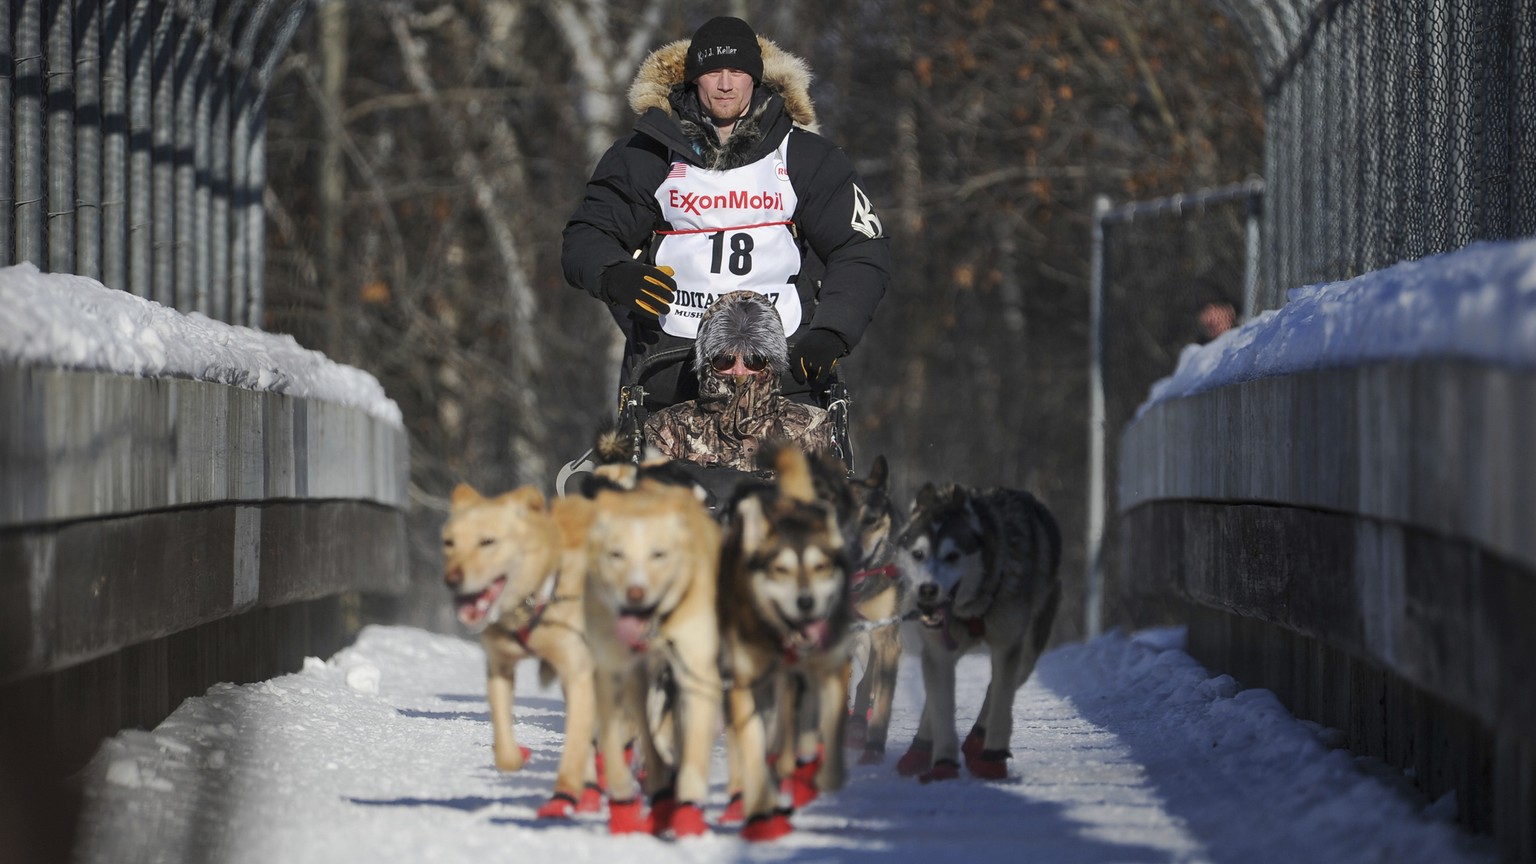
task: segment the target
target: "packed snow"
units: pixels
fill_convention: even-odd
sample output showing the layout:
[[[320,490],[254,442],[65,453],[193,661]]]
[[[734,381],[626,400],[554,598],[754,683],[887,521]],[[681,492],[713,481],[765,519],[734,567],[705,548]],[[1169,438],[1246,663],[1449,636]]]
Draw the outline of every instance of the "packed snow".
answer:
[[[370,373],[332,361],[321,353],[301,347],[292,336],[266,333],[251,328],[226,324],[196,313],[187,314],[124,291],[113,290],[92,279],[70,274],[41,273],[31,262],[0,268],[0,364],[112,373],[144,377],[180,377],[327,401],[354,407],[397,427],[403,423],[400,410]]]
[[[748,844],[732,826],[681,841],[608,834],[603,813],[552,822],[533,815],[550,793],[562,738],[563,704],[557,686],[541,691],[531,662],[522,665],[517,686],[518,739],[534,751],[529,767],[510,775],[493,767],[481,648],[474,642],[412,628],[373,626],[329,661],[310,658],[301,672],[251,685],[221,685],[185,702],[154,731],[125,731],[105,741],[85,774],[87,805],[76,850],[79,864],[128,862],[487,862],[492,861],[643,862],[794,861],[971,862],[1232,861],[1285,864],[1301,861],[1483,862],[1495,860],[1490,841],[1465,834],[1445,819],[1454,802],[1427,805],[1409,794],[1401,776],[1331,746],[1338,734],[1292,718],[1271,693],[1207,672],[1185,653],[1180,629],[1108,635],[1048,651],[1016,701],[1009,779],[999,783],[963,778],[929,785],[894,773],[895,760],[915,732],[922,693],[916,656],[903,656],[888,757],[883,765],[853,765],[847,786],[796,813],[794,833],[774,843]],[[963,657],[957,691],[962,735],[979,708],[989,668],[985,655]],[[725,805],[723,744],[717,744],[708,818],[712,825]]]
[[[1140,412],[1159,402],[1246,380],[1401,359],[1460,359],[1528,370],[1536,369],[1536,242],[1536,238],[1516,241],[1477,242],[1455,251],[1399,264],[1348,280],[1293,289],[1283,307],[1261,313],[1242,326],[1226,332],[1207,345],[1189,345],[1183,350],[1174,374],[1154,384]]]

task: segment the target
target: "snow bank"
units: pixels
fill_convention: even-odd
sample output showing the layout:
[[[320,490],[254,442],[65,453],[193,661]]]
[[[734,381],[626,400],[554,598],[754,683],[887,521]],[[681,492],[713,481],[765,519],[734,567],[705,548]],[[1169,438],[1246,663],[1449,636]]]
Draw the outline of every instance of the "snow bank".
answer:
[[[1190,345],[1183,350],[1174,374],[1155,383],[1137,416],[1158,402],[1252,379],[1388,361],[1433,358],[1472,360],[1521,369],[1536,369],[1536,238],[1517,241],[1474,243],[1460,250],[1394,266],[1345,281],[1313,285],[1292,290],[1284,307],[1263,313],[1204,346]]]
[[[179,377],[353,406],[397,427],[403,424],[399,407],[386,396],[380,383],[367,372],[331,361],[321,353],[301,347],[291,336],[265,333],[251,328],[224,324],[197,313],[186,314],[82,276],[42,273],[31,262],[0,268],[0,363],[147,377]]]

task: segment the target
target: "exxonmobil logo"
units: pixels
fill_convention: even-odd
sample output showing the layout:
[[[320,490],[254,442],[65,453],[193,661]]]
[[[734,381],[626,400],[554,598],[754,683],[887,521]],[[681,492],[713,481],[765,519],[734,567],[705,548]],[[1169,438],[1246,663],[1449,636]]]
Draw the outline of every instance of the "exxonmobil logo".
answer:
[[[752,192],[744,190],[734,190],[724,194],[710,195],[684,192],[676,189],[670,189],[668,203],[670,207],[687,213],[700,214],[706,211],[727,209],[744,210],[783,210],[783,192]]]

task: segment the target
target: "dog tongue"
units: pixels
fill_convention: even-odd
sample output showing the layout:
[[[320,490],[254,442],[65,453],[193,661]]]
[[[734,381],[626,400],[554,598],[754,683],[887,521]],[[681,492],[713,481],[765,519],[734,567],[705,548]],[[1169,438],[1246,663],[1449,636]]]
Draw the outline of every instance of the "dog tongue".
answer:
[[[648,621],[640,616],[623,614],[616,617],[615,629],[617,637],[630,648],[634,650],[641,650],[646,647],[648,632]]]
[[[823,648],[828,645],[827,637],[829,632],[829,623],[825,618],[802,627],[801,633],[809,644]]]

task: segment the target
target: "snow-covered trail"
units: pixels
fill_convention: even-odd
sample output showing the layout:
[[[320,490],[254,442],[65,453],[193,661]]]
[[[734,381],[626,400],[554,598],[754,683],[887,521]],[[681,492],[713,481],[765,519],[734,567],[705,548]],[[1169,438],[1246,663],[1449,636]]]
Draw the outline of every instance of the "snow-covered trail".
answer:
[[[896,775],[891,766],[914,732],[922,695],[916,657],[904,657],[887,764],[852,767],[848,786],[795,814],[796,832],[773,844],[747,844],[731,829],[681,842],[607,835],[602,815],[557,824],[533,818],[552,785],[563,723],[558,688],[540,691],[531,664],[519,670],[519,738],[534,750],[532,765],[515,775],[500,774],[492,765],[480,650],[475,643],[409,628],[369,627],[352,647],[297,674],[245,686],[220,685],[184,704],[156,730],[124,732],[104,743],[87,773],[87,811],[81,825],[77,859],[84,864],[135,862],[474,862],[873,861],[888,862],[1333,861],[1449,862],[1495,860],[1489,842],[1462,834],[1424,809],[1287,713],[1267,690],[1242,690],[1227,676],[1212,677],[1180,650],[1179,630],[1109,636],[1049,651],[1016,702],[1010,778],[1001,784],[961,779],[926,786]],[[987,659],[971,655],[961,663],[960,732],[968,728],[986,685]],[[724,804],[723,749],[717,747],[716,781],[707,815],[712,821]]]

